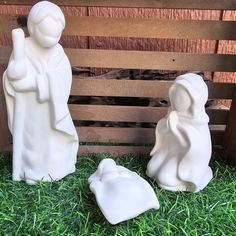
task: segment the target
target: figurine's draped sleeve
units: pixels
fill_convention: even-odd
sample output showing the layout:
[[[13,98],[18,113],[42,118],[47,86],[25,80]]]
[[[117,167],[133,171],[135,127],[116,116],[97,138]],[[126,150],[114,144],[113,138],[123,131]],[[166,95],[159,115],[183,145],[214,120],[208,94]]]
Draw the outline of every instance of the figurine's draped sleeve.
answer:
[[[3,88],[5,96],[7,112],[8,116],[8,127],[11,133],[12,133],[13,127],[14,108],[14,102],[15,92],[9,81],[7,77],[7,75],[6,70],[3,75]]]
[[[59,70],[49,71],[47,74],[49,85],[50,102],[51,102],[53,110],[52,109],[54,121],[53,124],[55,129],[62,131],[72,136],[75,136],[73,122],[72,122],[67,103],[70,94],[70,90],[72,78],[71,73],[71,68],[68,59],[65,55],[58,68],[60,68]]]
[[[48,62],[47,69],[44,76],[42,78],[38,77],[37,82],[38,94],[39,100],[43,102],[48,100],[51,105],[52,109],[52,117],[53,121],[52,124],[54,129],[67,133],[69,135],[74,136],[74,140],[78,140],[77,135],[75,131],[68,107],[67,103],[69,98],[72,79],[71,67],[68,59],[62,47],[59,44],[54,53],[54,54]]]

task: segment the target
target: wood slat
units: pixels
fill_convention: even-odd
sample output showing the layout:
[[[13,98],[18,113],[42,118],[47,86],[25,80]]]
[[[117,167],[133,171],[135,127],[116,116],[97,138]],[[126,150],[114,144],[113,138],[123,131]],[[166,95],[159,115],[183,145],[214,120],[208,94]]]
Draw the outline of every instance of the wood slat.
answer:
[[[229,116],[226,128],[224,139],[224,145],[225,151],[228,156],[229,160],[231,160],[235,165],[236,163],[236,90],[235,90],[229,114]]]
[[[168,97],[168,93],[169,89],[173,82],[169,81],[156,81],[134,80],[129,80],[107,79],[103,79],[95,77],[89,77],[80,79],[76,76],[74,76],[72,88],[71,95],[80,96],[103,96],[126,97],[142,97],[147,98],[156,97]],[[209,99],[232,99],[234,89],[236,88],[236,84],[228,83],[211,83],[207,83],[209,91]]]
[[[109,7],[123,7],[127,8],[131,7],[140,8],[140,7],[145,8],[162,8],[193,9],[207,9],[224,10],[229,9],[227,10],[232,10],[236,9],[236,4],[235,0],[197,0],[199,1],[193,0],[167,0],[169,1],[163,0],[131,0],[133,1],[127,0],[98,0],[59,0],[55,1],[51,1],[59,5],[76,6],[86,6]],[[30,5],[34,4],[39,1],[33,0],[23,0],[19,1],[15,0],[0,0],[0,4],[10,4],[19,5],[17,4],[26,5]]]
[[[72,116],[73,120],[102,121],[127,122],[157,122],[163,117],[167,114],[167,108],[163,107],[146,107],[124,106],[120,106],[98,105],[80,105],[70,104],[69,106]],[[226,124],[228,115],[228,110],[212,109],[207,109],[207,112],[210,118],[210,124],[217,124],[221,125]]]
[[[80,138],[80,142],[89,142],[112,143],[119,143],[126,144],[124,143],[135,144],[153,144],[155,141],[155,129],[153,128],[128,128],[106,127],[77,127],[77,130]],[[225,129],[225,128],[224,124],[223,126],[210,126],[212,141],[213,144],[217,145],[221,145]]]
[[[210,54],[194,54],[186,53],[164,52],[133,51],[117,50],[106,50],[84,49],[65,49],[68,56],[72,65],[73,66],[86,67],[109,68],[137,69],[150,69],[173,70],[219,71],[232,72],[236,71],[236,55]],[[11,50],[10,47],[0,47],[0,64],[5,64],[8,62]]]
[[[71,16],[66,18],[66,27],[63,33],[65,35],[93,36],[114,37],[124,37],[147,38],[158,38],[181,39],[195,39],[224,40],[236,40],[236,34],[235,30],[236,26],[236,21],[223,21],[201,20],[167,20],[145,19],[123,18],[92,17],[92,16]],[[18,15],[0,15],[0,26],[1,32],[10,32],[11,30],[20,26],[17,22]]]
[[[221,39],[230,40],[235,40],[236,38],[235,27],[236,29],[236,22],[232,21],[228,21],[184,20],[163,20],[145,19],[123,18],[92,17],[69,17],[67,20],[67,26],[65,30],[65,34],[68,34],[84,36],[92,36],[115,37],[124,37],[147,38],[191,39],[204,39],[217,40]]]
[[[113,157],[119,157],[124,156],[130,154],[136,154],[149,155],[150,152],[152,147],[138,146],[108,146],[84,145],[86,146],[81,145],[79,148],[79,150],[78,154],[81,155],[95,154],[104,153],[111,153]]]
[[[232,72],[236,71],[236,55],[230,55],[200,54],[180,53],[170,52],[158,52],[136,51],[114,50],[73,49],[67,49],[66,51],[70,59],[71,63],[75,66],[86,67],[109,68],[139,69],[150,69],[173,70],[183,70],[218,71]]]

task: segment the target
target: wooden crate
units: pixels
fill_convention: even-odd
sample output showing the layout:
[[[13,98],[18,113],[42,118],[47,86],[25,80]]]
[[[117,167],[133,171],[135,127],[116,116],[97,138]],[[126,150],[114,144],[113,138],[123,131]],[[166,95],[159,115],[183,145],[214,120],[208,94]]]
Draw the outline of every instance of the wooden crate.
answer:
[[[81,16],[71,16],[66,18],[67,25],[64,34],[69,35],[87,36],[118,37],[173,39],[195,39],[220,40],[236,40],[236,21],[184,20],[164,20]],[[236,72],[236,56],[231,54],[185,53],[150,51],[110,50],[65,48],[66,52],[73,66],[95,68],[153,69],[170,70],[183,70],[217,72]],[[148,153],[151,148],[150,144],[154,144],[154,128],[94,127],[77,127],[81,141],[87,144],[80,147],[80,154],[110,152],[117,156],[129,153]],[[164,98],[168,96],[168,90],[172,82],[162,81],[122,80],[91,77],[82,78],[74,75],[71,96],[95,96],[102,97],[107,96],[120,97],[155,98]],[[206,110],[210,117],[210,128],[212,136],[213,144],[224,145],[227,154],[232,160],[236,160],[236,85],[227,83],[208,83],[209,99],[233,99],[230,110],[212,109]],[[158,107],[95,105],[86,104],[80,105],[71,103],[69,106],[73,119],[82,121],[127,122],[156,122],[166,114],[168,108]],[[61,0],[55,1],[58,5],[136,8],[195,9],[236,10],[236,0],[206,0],[202,1],[188,0],[149,0],[143,1],[137,0],[129,1],[125,0],[119,1],[91,0],[87,1],[83,0]],[[4,98],[2,89],[0,89],[0,147],[1,151],[9,149],[11,139],[7,127]],[[0,35],[4,32],[10,32],[12,28],[20,27],[19,15],[2,15],[0,17]],[[10,53],[12,47],[0,46],[0,64],[7,64]],[[18,1],[5,0],[0,2],[0,6],[6,4],[14,4],[31,5],[37,1],[28,0]],[[104,143],[111,143],[105,146]]]

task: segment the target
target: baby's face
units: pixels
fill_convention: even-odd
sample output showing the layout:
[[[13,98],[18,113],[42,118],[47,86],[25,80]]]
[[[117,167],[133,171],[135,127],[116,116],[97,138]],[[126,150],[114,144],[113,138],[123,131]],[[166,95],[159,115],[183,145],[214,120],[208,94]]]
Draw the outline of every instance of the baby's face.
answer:
[[[55,19],[49,16],[46,17],[46,18],[42,20],[39,24],[35,25],[34,28],[33,36],[35,39],[40,45],[40,46],[48,48],[55,46],[59,41],[63,30],[63,26],[61,22],[59,20],[55,20]]]
[[[169,93],[171,105],[173,109],[179,112],[188,112],[189,109],[191,105],[191,99],[187,91],[181,86],[177,84],[174,84],[170,89],[170,95]]]

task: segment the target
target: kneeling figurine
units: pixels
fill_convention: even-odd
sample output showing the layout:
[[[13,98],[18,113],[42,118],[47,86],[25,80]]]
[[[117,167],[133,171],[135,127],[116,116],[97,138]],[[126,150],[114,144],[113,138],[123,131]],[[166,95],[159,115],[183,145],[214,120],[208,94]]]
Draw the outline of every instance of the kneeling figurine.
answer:
[[[162,188],[173,191],[184,191],[197,192],[203,189],[213,177],[211,168],[209,167],[209,163],[212,152],[212,147],[210,134],[208,124],[209,118],[205,111],[205,104],[208,98],[208,89],[202,77],[196,74],[188,73],[177,77],[173,84],[169,90],[169,96],[171,105],[167,115],[158,122],[156,129],[156,142],[150,154],[152,157],[147,166],[147,175],[152,178],[155,179]]]

